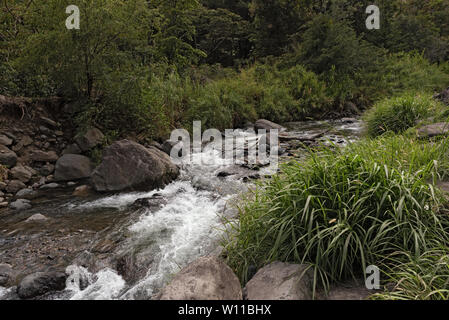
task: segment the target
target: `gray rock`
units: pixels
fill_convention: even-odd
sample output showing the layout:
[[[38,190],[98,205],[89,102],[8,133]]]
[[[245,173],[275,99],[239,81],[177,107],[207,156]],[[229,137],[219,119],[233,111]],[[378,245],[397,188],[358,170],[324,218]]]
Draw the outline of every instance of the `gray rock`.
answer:
[[[424,126],[418,129],[418,136],[423,138],[426,137],[433,137],[443,135],[445,135],[449,133],[449,123],[443,122],[441,123],[436,123]]]
[[[23,146],[28,146],[32,144],[33,143],[33,139],[30,137],[26,135],[26,136],[23,137],[20,142],[21,142]]]
[[[121,140],[111,145],[104,150],[103,159],[100,165],[94,171],[91,176],[93,185],[96,191],[117,191],[131,189],[137,190],[142,189],[148,190],[158,188],[170,182],[179,175],[179,168],[172,163],[168,155],[161,151],[153,147],[147,148],[137,143],[126,140]]]
[[[27,276],[22,280],[17,289],[17,293],[21,299],[28,299],[40,296],[47,293],[56,291],[60,291],[65,289],[67,276],[64,272],[38,272]]]
[[[13,269],[11,265],[2,263],[1,265],[0,263],[0,286],[5,286],[9,283],[13,276]]]
[[[30,201],[25,199],[19,199],[9,204],[9,207],[13,210],[24,210],[29,209],[33,206],[30,203]]]
[[[35,150],[31,153],[30,157],[32,161],[41,162],[56,162],[58,159],[58,155],[53,151],[49,151],[47,152],[39,150]]]
[[[69,181],[78,180],[89,177],[92,173],[93,167],[89,158],[81,155],[67,154],[60,157],[56,163],[55,170],[55,181]]]
[[[0,181],[0,190],[2,191],[6,190],[7,184],[4,182]]]
[[[247,300],[308,300],[312,299],[312,281],[313,277],[311,269],[307,270],[308,266],[305,265],[291,264],[279,262],[274,262],[259,270],[256,274],[247,284],[244,290],[244,294]]]
[[[33,215],[26,220],[26,222],[43,222],[48,220],[48,218],[41,214],[35,214]]]
[[[22,182],[19,180],[13,180],[9,182],[6,188],[6,190],[7,192],[15,194],[16,193],[20,190],[26,188],[26,185]]]
[[[27,183],[31,178],[33,174],[33,172],[27,168],[21,165],[17,165],[13,169],[12,168],[10,172],[13,178],[14,179],[22,181],[23,183]]]
[[[51,183],[43,185],[38,189],[44,190],[53,189],[59,188],[61,186],[57,183]]]
[[[81,154],[82,152],[80,148],[79,148],[77,144],[70,144],[64,149],[62,153],[63,155],[68,154]]]
[[[167,286],[160,291],[159,300],[242,300],[242,293],[240,284],[238,279],[229,266],[217,257],[211,256],[200,258],[181,270]]]
[[[16,153],[11,150],[7,147],[3,145],[0,144],[0,165],[11,167],[15,166],[17,162],[17,157]]]
[[[10,146],[13,142],[13,140],[2,134],[0,134],[0,144],[6,146]]]
[[[52,164],[46,164],[39,169],[39,173],[44,176],[47,176],[53,173],[55,169],[55,166]]]
[[[279,130],[279,132],[283,132],[286,131],[286,128],[285,128],[280,125],[265,119],[259,119],[261,120],[257,120],[254,126],[255,130],[262,130],[264,129],[268,131],[271,130]]]
[[[75,141],[80,148],[83,152],[87,151],[98,145],[99,145],[103,142],[104,138],[103,134],[99,129],[95,128],[90,128],[83,134],[78,135],[75,139]]]
[[[161,147],[160,151],[161,150],[164,151],[166,154],[170,156],[171,155],[171,151],[173,147],[177,145],[181,141],[166,140]]]
[[[29,200],[37,198],[38,194],[37,192],[31,189],[27,188],[23,189],[22,189],[16,193],[15,197],[18,199],[25,199]]]
[[[336,300],[343,301],[348,300],[353,301],[360,300],[364,300],[368,299],[370,295],[376,293],[376,291],[372,291],[367,289],[364,284],[359,284],[347,283],[349,284],[344,284],[332,287],[327,295],[322,296],[321,300]]]

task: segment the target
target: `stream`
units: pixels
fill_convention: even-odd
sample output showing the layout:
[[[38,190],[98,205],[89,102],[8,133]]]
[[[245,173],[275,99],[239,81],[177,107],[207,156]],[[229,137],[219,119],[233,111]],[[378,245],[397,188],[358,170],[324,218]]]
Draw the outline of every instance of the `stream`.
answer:
[[[210,254],[220,254],[220,242],[225,236],[225,222],[238,217],[237,203],[239,195],[252,188],[254,179],[274,174],[276,170],[269,167],[248,169],[225,161],[210,143],[205,147],[201,154],[195,155],[213,161],[214,165],[202,165],[195,162],[185,163],[181,166],[181,176],[163,189],[146,192],[136,192],[107,195],[93,195],[87,198],[74,198],[69,190],[56,190],[51,192],[51,197],[34,200],[32,209],[16,212],[6,209],[0,212],[0,262],[12,265],[18,280],[33,272],[64,269],[69,276],[64,291],[40,297],[40,299],[89,299],[149,299],[179,271],[185,266],[199,257]],[[343,146],[358,139],[363,123],[358,120],[334,121],[315,121],[288,123],[284,125],[290,134],[300,137],[312,136],[325,131],[319,140],[324,143],[332,143]],[[0,287],[0,299],[16,299],[15,287],[6,288]],[[38,213],[45,215],[48,219],[44,221],[27,222],[28,217]],[[294,153],[297,158],[307,152],[299,148]],[[244,130],[236,132],[237,138],[245,136]],[[288,150],[288,145],[280,145]]]

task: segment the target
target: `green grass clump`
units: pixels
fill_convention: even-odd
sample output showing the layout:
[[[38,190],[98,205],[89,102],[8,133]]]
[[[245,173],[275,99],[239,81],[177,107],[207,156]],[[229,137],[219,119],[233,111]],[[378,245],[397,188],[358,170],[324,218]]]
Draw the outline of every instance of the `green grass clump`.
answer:
[[[392,263],[395,267],[390,269],[386,274],[389,282],[395,284],[392,290],[370,296],[374,300],[449,300],[449,248],[445,247],[431,250],[425,252],[421,255],[416,257],[406,252],[401,252],[390,257]]]
[[[433,116],[441,110],[440,104],[433,100],[431,96],[426,94],[422,95],[417,95],[409,93],[396,97],[383,100],[375,104],[365,115],[366,124],[368,133],[372,138],[383,134],[387,132],[401,133],[416,125],[419,120],[423,120],[430,116]]]
[[[371,264],[380,265],[385,257],[396,251],[404,251],[416,255],[436,246],[449,243],[448,217],[440,212],[440,206],[444,199],[438,190],[433,187],[432,180],[443,178],[448,168],[449,142],[444,141],[433,144],[426,144],[400,135],[362,141],[343,150],[312,153],[309,160],[302,163],[293,162],[284,166],[281,172],[256,190],[252,198],[241,207],[240,222],[233,224],[226,247],[229,265],[235,270],[244,284],[247,280],[249,266],[259,268],[274,261],[282,261],[310,264],[314,271],[315,286],[327,288],[331,282],[357,277],[363,277],[366,266]]]

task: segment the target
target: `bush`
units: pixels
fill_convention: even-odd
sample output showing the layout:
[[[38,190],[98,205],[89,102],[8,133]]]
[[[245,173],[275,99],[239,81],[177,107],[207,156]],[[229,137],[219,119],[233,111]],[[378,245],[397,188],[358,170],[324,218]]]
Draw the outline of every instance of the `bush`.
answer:
[[[384,100],[375,104],[365,115],[366,124],[368,133],[370,136],[375,137],[383,134],[387,132],[401,133],[416,125],[418,120],[422,120],[434,114],[438,110],[440,105],[427,95],[421,95],[405,94],[401,96]]]
[[[380,265],[384,257],[398,250],[418,255],[427,249],[443,244],[447,244],[449,240],[447,215],[440,213],[441,196],[427,180],[440,177],[448,172],[449,142],[444,141],[436,145],[425,144],[400,136],[368,140],[335,152],[327,150],[321,153],[312,153],[310,159],[303,163],[293,162],[283,167],[281,173],[260,186],[255,192],[252,198],[240,207],[240,223],[230,223],[229,239],[225,244],[229,264],[236,272],[244,284],[247,280],[249,266],[259,268],[274,261],[280,261],[310,264],[315,276],[314,287],[321,286],[327,288],[330,282],[343,280],[364,275],[365,267],[371,264]]]

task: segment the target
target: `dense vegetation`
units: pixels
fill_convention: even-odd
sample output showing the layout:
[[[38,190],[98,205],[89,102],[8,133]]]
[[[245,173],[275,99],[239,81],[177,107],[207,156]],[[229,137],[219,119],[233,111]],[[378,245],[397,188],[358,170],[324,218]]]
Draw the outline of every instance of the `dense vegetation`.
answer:
[[[260,118],[281,122],[314,118],[332,118],[369,110],[365,115],[369,137],[342,150],[334,148],[311,151],[307,161],[285,164],[280,173],[264,183],[242,205],[240,223],[234,224],[226,248],[228,261],[244,283],[248,279],[250,266],[260,267],[275,260],[308,263],[314,271],[316,287],[328,287],[330,283],[362,275],[367,265],[376,264],[396,286],[389,292],[376,295],[379,299],[432,299],[448,297],[449,221],[447,217],[447,200],[435,184],[449,175],[449,142],[445,140],[425,141],[416,138],[413,129],[418,123],[448,119],[447,108],[432,99],[432,95],[449,85],[449,0],[377,0],[381,13],[381,29],[367,31],[365,10],[372,0],[172,0],[18,0],[0,2],[0,94],[15,96],[61,96],[77,108],[72,120],[80,129],[89,125],[99,126],[111,140],[132,132],[138,137],[163,140],[173,128],[190,127],[193,120],[202,120],[204,128],[222,129],[241,126]],[[80,30],[67,30],[65,8],[70,4],[78,5],[81,11]]]
[[[339,116],[366,108],[386,96],[399,94],[406,90],[435,91],[449,84],[449,67],[447,60],[449,52],[449,1],[378,1],[382,18],[380,30],[367,30],[365,26],[367,1],[343,0],[324,1],[202,0],[149,1],[141,0],[78,0],[19,0],[2,2],[0,21],[0,93],[8,95],[35,96],[60,95],[77,105],[76,125],[81,126],[96,124],[114,138],[134,129],[139,136],[158,139],[166,137],[168,132],[180,126],[188,127],[192,120],[203,120],[206,125],[221,128],[234,126],[263,117],[276,121]],[[78,5],[81,12],[80,30],[67,30],[64,25],[67,15],[64,10],[68,4]]]

